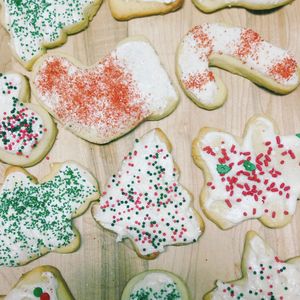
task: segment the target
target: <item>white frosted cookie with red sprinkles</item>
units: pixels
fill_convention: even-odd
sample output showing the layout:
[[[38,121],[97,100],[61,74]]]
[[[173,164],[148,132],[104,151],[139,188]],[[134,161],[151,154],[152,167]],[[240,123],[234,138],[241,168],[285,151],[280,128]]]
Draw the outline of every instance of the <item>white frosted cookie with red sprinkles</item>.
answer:
[[[203,296],[203,300],[259,300],[263,299],[268,300],[295,300],[300,299],[300,257],[296,257],[285,261],[281,260],[276,254],[274,250],[254,231],[249,231],[246,236],[243,255],[241,264],[242,276],[241,278],[227,283],[220,280],[217,281],[215,289]]]
[[[45,157],[50,150],[55,140],[57,131],[56,127],[52,119],[48,113],[38,105],[29,102],[30,90],[27,80],[21,74],[15,73],[0,73],[0,161],[17,166],[28,167],[36,164]]]
[[[14,287],[10,290],[6,296],[0,296],[0,300],[74,300],[74,299],[64,279],[57,268],[50,266],[46,265],[37,267],[22,275],[21,277]]]
[[[82,138],[94,143],[100,144],[107,143],[127,133],[145,120],[158,120],[171,113],[175,108],[178,102],[178,95],[161,63],[157,54],[148,41],[144,37],[126,38],[116,48],[96,65],[89,67],[83,67],[73,59],[66,56],[61,56],[50,55],[42,57],[35,65],[32,80],[32,89],[42,106],[52,114],[63,126]]]
[[[204,224],[201,218],[191,206],[192,196],[179,182],[179,174],[171,155],[171,145],[164,133],[158,129],[154,129],[135,142],[133,149],[125,158],[119,171],[110,178],[100,200],[100,204],[93,205],[93,216],[103,227],[117,233],[117,241],[129,238],[139,256],[143,258],[150,259],[157,257],[159,253],[164,251],[167,245],[181,245],[196,242],[204,229]]]
[[[296,209],[297,198],[300,194],[299,180],[300,176],[300,134],[281,136],[271,120],[263,116],[255,116],[249,120],[243,138],[238,138],[222,131],[210,128],[202,128],[193,143],[193,157],[197,165],[204,171],[205,183],[201,195],[201,206],[206,215],[222,229],[228,229],[246,220],[256,218],[268,227],[275,228],[284,226],[291,221]]]
[[[228,7],[243,7],[247,9],[254,10],[269,10],[278,7],[283,6],[292,2],[294,0],[193,0],[193,3],[202,11],[208,13],[210,13],[223,8]]]
[[[196,26],[187,33],[179,45],[177,52],[177,59],[176,73],[182,87],[187,95],[199,106],[206,109],[214,109],[223,105],[227,97],[227,89],[223,83],[212,71],[209,66],[216,66],[245,77],[257,84],[274,92],[280,94],[286,94],[294,90],[299,84],[299,69],[298,64],[293,56],[288,51],[275,46],[268,42],[264,41],[260,35],[251,29],[247,28],[233,27],[227,25],[215,23],[208,23],[202,25]]]

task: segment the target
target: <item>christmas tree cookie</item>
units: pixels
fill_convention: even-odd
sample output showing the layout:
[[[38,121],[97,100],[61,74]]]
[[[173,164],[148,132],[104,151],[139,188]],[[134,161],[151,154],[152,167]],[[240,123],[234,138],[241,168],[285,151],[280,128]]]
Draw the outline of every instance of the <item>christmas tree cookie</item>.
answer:
[[[228,283],[217,281],[215,289],[204,296],[203,300],[240,300],[244,299],[251,300],[256,300],[260,299],[269,300],[285,300],[300,299],[300,256],[283,262],[274,252],[272,248],[266,244],[264,240],[254,232],[249,231],[246,238],[241,266],[242,272],[242,278]]]
[[[84,67],[72,58],[62,55],[58,56],[48,55],[41,58],[35,65],[33,74],[32,87],[34,93],[42,106],[54,116],[63,126],[82,138],[94,143],[101,144],[107,143],[127,133],[145,120],[158,120],[170,114],[175,108],[178,103],[178,96],[154,49],[144,37],[131,37],[120,42],[114,50],[97,64],[90,67]]]
[[[55,268],[51,266],[40,266],[24,274],[17,283],[6,296],[0,296],[0,300],[74,300],[74,299],[69,289],[60,272]]]
[[[0,160],[9,164],[26,167],[34,165],[44,158],[52,146],[55,140],[57,130],[55,125],[48,113],[39,106],[29,102],[29,86],[26,80],[21,74],[13,73],[0,73]]]
[[[190,294],[186,285],[181,278],[174,274],[170,272],[162,270],[149,270],[136,275],[128,282],[122,294],[121,300],[139,300],[143,299],[160,300],[164,299],[167,300],[191,300]]]
[[[206,215],[222,229],[227,229],[236,225],[245,220],[257,218],[265,225],[272,228],[282,227],[291,221],[292,217],[295,212],[297,199],[300,194],[299,180],[300,176],[300,134],[281,136],[272,121],[264,116],[256,116],[249,119],[243,138],[238,138],[222,131],[210,128],[203,128],[193,143],[193,156],[196,163],[204,172],[205,182],[201,195],[201,206]]]
[[[171,145],[164,133],[160,129],[155,129],[146,134],[140,139],[136,140],[132,151],[126,156],[118,173],[111,177],[101,198],[99,204],[94,205],[92,209],[95,220],[105,228],[117,233],[117,242],[129,237],[137,254],[143,258],[150,259],[157,257],[169,245],[181,245],[196,242],[204,229],[204,225],[202,219],[190,205],[192,201],[192,195],[180,185],[178,170],[171,156]]]
[[[97,189],[97,183],[90,173],[74,162],[66,162],[53,165],[51,173],[39,183],[35,178],[22,168],[14,167],[9,167],[6,172],[4,182],[0,192],[0,266],[16,266],[23,265],[51,251],[62,253],[68,253],[77,250],[80,244],[80,238],[79,234],[72,224],[72,219],[82,214],[88,207],[91,201],[97,200],[99,196]]]
[[[78,32],[85,28],[96,13],[101,4],[102,0],[45,0],[41,1],[35,0],[0,0],[2,7],[2,22],[9,33],[11,38],[10,44],[16,57],[27,69],[31,68],[37,58],[45,53],[47,48],[52,48],[61,45],[66,42],[67,34],[73,34]]]

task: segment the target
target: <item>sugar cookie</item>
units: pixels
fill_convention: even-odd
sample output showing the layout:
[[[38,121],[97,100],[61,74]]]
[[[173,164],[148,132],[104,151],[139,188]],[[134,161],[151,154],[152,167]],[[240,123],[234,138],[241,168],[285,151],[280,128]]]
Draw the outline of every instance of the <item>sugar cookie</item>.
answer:
[[[54,122],[47,112],[39,106],[34,104],[29,103],[29,86],[26,80],[21,74],[13,73],[0,73],[0,160],[9,164],[26,167],[34,165],[44,158],[51,148],[55,140],[57,131]]]
[[[79,246],[80,242],[80,238],[79,234],[72,224],[72,219],[84,213],[91,201],[98,199],[97,184],[94,178],[83,168],[74,162],[66,162],[53,165],[51,173],[39,183],[33,176],[23,169],[16,167],[11,167],[7,169],[4,182],[0,192],[0,266],[16,266],[23,265],[51,251],[62,253],[67,253],[75,251]]]
[[[127,238],[131,240],[138,255],[143,258],[150,259],[157,257],[159,253],[164,251],[166,246],[171,245],[185,244],[197,241],[204,229],[204,225],[202,219],[190,205],[192,200],[191,194],[179,184],[179,174],[171,155],[171,145],[164,133],[160,129],[155,129],[146,134],[140,139],[136,140],[133,150],[126,156],[118,173],[110,178],[100,200],[100,204],[95,204],[92,209],[95,220],[107,229],[117,233],[117,241]]]
[[[107,143],[125,134],[145,120],[158,120],[171,113],[175,108],[178,102],[178,96],[169,79],[167,74],[161,65],[158,57],[154,50],[147,40],[141,37],[125,39],[107,56],[99,63],[89,68],[80,66],[78,62],[64,56],[55,56],[51,55],[45,56],[35,65],[32,83],[33,91],[42,105],[58,120],[68,129],[77,135],[91,142],[100,144]]]
[[[176,72],[181,85],[185,92],[197,105],[206,109],[214,109],[220,107],[225,102],[227,95],[227,91],[225,86],[221,80],[210,70],[209,65],[216,66],[245,77],[257,84],[276,93],[285,94],[294,90],[299,84],[299,68],[295,59],[287,51],[277,47],[263,40],[259,34],[248,28],[232,27],[227,25],[215,23],[196,26],[190,30],[183,39],[178,48],[177,53],[177,61]]]
[[[264,225],[274,228],[281,227],[290,222],[296,208],[297,199],[300,194],[299,180],[300,176],[300,135],[280,136],[273,122],[264,116],[255,116],[249,120],[242,140],[227,133],[210,128],[203,128],[193,143],[192,151],[195,162],[204,172],[205,184],[201,194],[201,205],[206,215],[214,222],[224,230],[234,226],[247,219],[258,218]]]

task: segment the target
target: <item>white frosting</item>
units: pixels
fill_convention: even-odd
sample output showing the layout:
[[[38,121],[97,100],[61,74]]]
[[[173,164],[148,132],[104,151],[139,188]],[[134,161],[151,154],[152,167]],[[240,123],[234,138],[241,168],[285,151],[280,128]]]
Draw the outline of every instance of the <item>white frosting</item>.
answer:
[[[174,2],[177,0],[136,0],[139,2],[153,2],[162,3],[169,4]],[[130,2],[133,0],[124,0]]]
[[[246,246],[248,253],[244,259],[246,262],[247,269],[245,271],[247,275],[242,282],[224,283],[218,280],[216,289],[213,293],[212,300],[230,300],[241,299],[254,300],[261,299],[296,300],[300,299],[300,267],[295,264],[281,262],[271,248],[267,246],[259,236],[254,236]],[[237,298],[242,293],[244,297]],[[275,298],[270,298],[272,294]],[[231,295],[232,292],[234,296]]]
[[[0,74],[0,149],[12,154],[15,154],[29,156],[31,153],[34,146],[43,138],[44,132],[44,126],[41,117],[21,103],[19,99],[20,90],[23,84],[20,75],[16,74]]]
[[[50,300],[58,300],[57,293],[58,284],[56,279],[54,275],[50,272],[43,272],[41,276],[42,277],[41,281],[34,284],[28,284],[21,281],[18,283],[16,287],[14,287],[4,299],[7,300],[35,300],[40,299],[33,294],[35,288],[40,287],[43,291],[43,293],[47,293],[50,297]]]
[[[132,289],[129,300],[142,299],[134,296],[145,291],[147,294],[148,300],[165,299],[169,299],[168,296],[170,294],[174,297],[169,298],[173,300],[182,300],[179,290],[177,288],[176,283],[168,276],[164,273],[154,272],[146,275],[143,279],[135,284]]]
[[[218,24],[206,24],[194,27],[184,38],[181,44],[182,49],[179,54],[178,61],[178,67],[180,71],[180,78],[185,89],[194,95],[199,103],[206,105],[212,104],[216,101],[219,91],[213,74],[209,67],[209,59],[211,54],[219,54],[229,56],[235,58],[251,70],[258,71],[261,75],[276,81],[276,82],[285,86],[293,86],[297,84],[299,80],[296,67],[294,67],[296,63],[286,50],[281,49],[261,39],[259,35],[251,30],[238,27],[231,27]],[[286,65],[291,64],[288,70],[281,70]],[[278,67],[274,67],[278,64],[282,64]],[[291,72],[289,76],[285,74]]]
[[[164,246],[175,244],[189,243],[197,240],[200,235],[200,230],[197,218],[190,205],[191,197],[187,191],[179,184],[178,179],[179,176],[174,166],[173,160],[164,142],[160,139],[155,130],[153,130],[136,142],[132,151],[124,160],[120,170],[117,174],[111,177],[101,198],[100,204],[95,211],[94,215],[96,220],[100,222],[102,226],[119,234],[116,241],[120,241],[125,238],[130,238],[135,244],[137,248],[142,255],[146,255],[164,251]]]
[[[275,224],[284,224],[285,220],[295,213],[297,197],[300,193],[300,187],[298,181],[300,174],[300,138],[296,136],[276,136],[272,122],[265,118],[259,117],[251,122],[244,139],[240,145],[232,135],[221,132],[209,131],[202,137],[198,145],[199,154],[209,171],[209,179],[207,185],[204,205],[208,213],[218,219],[224,220],[232,225],[236,225],[243,220],[265,216]],[[231,167],[230,171],[223,175],[218,173],[217,165],[225,165]],[[245,168],[244,164],[247,160],[257,168],[252,171]]]

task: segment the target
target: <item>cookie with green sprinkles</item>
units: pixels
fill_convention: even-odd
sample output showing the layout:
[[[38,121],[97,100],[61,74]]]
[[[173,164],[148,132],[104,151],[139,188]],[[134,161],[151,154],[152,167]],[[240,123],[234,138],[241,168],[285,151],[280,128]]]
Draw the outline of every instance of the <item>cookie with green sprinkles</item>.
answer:
[[[179,172],[174,162],[171,154],[172,146],[164,133],[159,129],[154,129],[135,141],[133,150],[126,156],[119,171],[110,178],[100,199],[100,203],[95,204],[92,209],[94,219],[107,229],[117,233],[117,242],[129,237],[137,254],[144,259],[152,259],[156,257],[169,245],[181,245],[196,242],[204,230],[204,224],[201,217],[191,206],[192,196],[179,182]]]
[[[131,279],[127,284],[123,291],[122,295],[121,300],[141,300],[145,299],[154,300],[192,300],[190,293],[186,285],[182,279],[176,275],[170,272],[162,270],[150,270],[138,274]]]
[[[5,174],[5,179],[0,192],[0,266],[6,266],[10,267],[23,265],[51,251],[61,253],[69,253],[78,249],[80,245],[80,235],[72,223],[72,219],[84,213],[91,202],[99,198],[98,188],[97,183],[93,176],[85,169],[76,163],[70,162],[59,163],[52,165],[51,173],[38,183],[37,179],[23,169],[18,167],[9,167]]]
[[[39,266],[24,274],[21,277],[14,287],[12,288],[6,296],[0,296],[0,300],[74,300],[74,299],[66,283],[58,269],[48,265],[43,266]]]
[[[36,164],[45,157],[50,150],[55,140],[57,132],[56,126],[47,111],[42,108],[38,105],[30,103],[29,99],[30,91],[28,82],[23,75],[16,73],[0,73],[0,160],[5,163],[18,166],[27,167],[32,166]]]
[[[100,7],[102,0],[45,0],[41,1],[37,0],[0,0],[0,4],[2,8],[2,13],[3,17],[2,21],[11,38],[10,44],[15,56],[24,67],[30,70],[36,59],[45,53],[47,48],[51,48],[59,46],[65,43],[68,35],[76,33],[86,28]]]
[[[300,299],[300,256],[286,261],[281,260],[275,253],[273,249],[254,231],[247,232],[241,266],[242,272],[242,278],[226,283],[222,281],[217,281],[215,289],[208,293],[202,298],[205,300],[262,300],[285,300]]]

